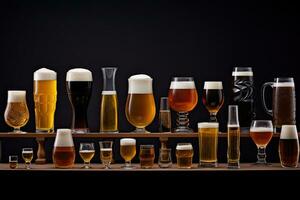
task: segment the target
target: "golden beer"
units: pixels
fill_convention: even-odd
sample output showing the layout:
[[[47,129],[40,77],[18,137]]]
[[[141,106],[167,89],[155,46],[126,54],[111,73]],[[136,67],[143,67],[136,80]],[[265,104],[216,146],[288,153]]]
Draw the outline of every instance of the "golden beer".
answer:
[[[126,139],[121,139],[120,142],[120,153],[122,157],[125,161],[125,162],[129,162],[130,161],[135,157],[136,153],[136,140],[134,139],[128,138],[124,138]]]
[[[240,158],[240,129],[239,125],[228,125],[228,147],[227,156],[228,164],[233,163],[231,164],[237,163],[238,165]]]
[[[23,151],[22,154],[22,158],[24,159],[25,163],[30,163],[32,161],[33,157],[33,151]]]
[[[112,148],[101,148],[100,151],[100,158],[103,164],[108,164],[112,162],[112,159],[113,155]]]
[[[214,122],[209,122],[205,123],[198,123],[199,146],[199,148],[200,166],[205,167],[216,167],[217,165],[217,156],[218,136],[218,130],[219,124]]]
[[[48,69],[43,68],[38,70],[34,73],[34,93],[35,113],[36,131],[39,132],[53,132],[54,130],[54,116],[56,107],[57,95],[57,89],[56,72],[53,71]]]
[[[155,116],[156,110],[154,98],[152,90],[152,78],[146,75],[141,74],[132,76],[128,79],[129,83],[129,87],[125,111],[127,120],[134,126],[136,127],[136,132],[146,132],[145,127],[150,124],[153,120]]]
[[[79,152],[80,156],[85,163],[90,163],[90,162],[94,156],[95,152],[95,150],[80,150]]]
[[[101,108],[100,121],[100,132],[118,132],[118,107],[117,96],[116,91],[103,91],[102,94]]]
[[[190,168],[192,167],[193,153],[194,155],[192,144],[188,143],[179,143],[178,145],[177,143],[176,149],[177,167],[180,168]]]

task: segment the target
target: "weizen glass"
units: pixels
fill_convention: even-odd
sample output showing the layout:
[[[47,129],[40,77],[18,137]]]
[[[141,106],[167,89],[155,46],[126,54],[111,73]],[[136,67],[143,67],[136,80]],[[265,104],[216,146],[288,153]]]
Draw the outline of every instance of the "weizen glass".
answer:
[[[273,117],[273,123],[275,130],[276,133],[280,133],[281,126],[284,125],[295,125],[296,123],[296,103],[295,90],[295,86],[293,78],[276,78],[275,77],[274,82],[269,82],[265,83],[262,87],[262,97],[263,107],[266,113]],[[272,110],[268,109],[266,105],[265,94],[265,90],[268,86],[272,87],[273,92],[272,97]]]
[[[147,132],[145,128],[147,126],[152,122],[155,116],[156,110],[154,98],[152,88],[152,79],[150,76],[142,74],[131,76],[128,80],[129,84],[128,89],[128,94],[127,98],[125,111],[127,120],[136,128],[135,132],[140,133],[145,133]]]
[[[88,169],[91,168],[90,163],[95,154],[95,152],[94,143],[80,143],[80,148],[79,152],[80,156],[84,162],[84,166],[82,168]]]
[[[113,159],[113,141],[101,141],[100,143],[99,141],[100,149],[100,158],[102,163],[105,167],[105,169],[109,169],[111,168],[110,165]]]
[[[73,133],[85,133],[89,132],[87,115],[87,111],[91,96],[92,90],[92,86],[93,80],[91,71],[81,68],[76,68],[68,71],[66,77],[66,84],[68,96],[70,102],[72,107],[72,123],[71,128]]]
[[[267,161],[266,160],[266,148],[268,144],[271,140],[273,135],[273,126],[272,121],[268,120],[253,120],[250,129],[250,136],[256,145],[258,150],[257,155],[257,160],[256,164],[267,165],[268,165]]]
[[[213,122],[217,122],[217,117],[216,117],[218,112],[222,106],[224,102],[223,86],[221,81],[205,81],[204,86],[203,94],[203,98],[202,99],[203,103],[210,114],[210,121]]]
[[[56,108],[57,94],[57,79],[56,81],[57,76],[56,72],[45,68],[42,68],[34,72],[34,92],[33,90],[34,95],[35,111],[35,116],[36,132],[43,132],[50,133],[54,132],[54,117]]]
[[[134,168],[131,164],[131,160],[135,157],[136,153],[136,140],[132,138],[124,138],[120,140],[120,152],[121,156],[125,161],[125,165],[122,167],[125,169],[130,169]]]
[[[299,156],[299,143],[298,134],[297,130],[296,125],[282,125],[279,143],[279,155],[282,168],[283,167],[292,167],[294,168],[298,166]]]
[[[191,77],[174,77],[171,82],[168,95],[169,102],[170,106],[173,110],[177,112],[178,116],[177,121],[177,128],[174,129],[174,132],[193,132],[193,131],[189,126],[188,112],[192,111],[195,107],[197,105],[198,99],[198,94],[195,86],[194,79]]]
[[[228,134],[227,139],[228,146],[227,149],[227,158],[228,168],[235,169],[240,168],[240,129],[238,115],[238,106],[236,105],[229,105],[228,110],[228,115],[227,134]]]
[[[218,140],[219,124],[215,122],[201,122],[203,123],[198,123],[199,153],[199,158],[200,162],[199,166],[202,167],[217,167],[217,154]]]
[[[140,145],[140,162],[141,168],[147,169],[152,168],[153,168],[154,164],[155,154],[154,145]]]
[[[33,159],[33,149],[31,148],[23,148],[22,151],[22,157],[25,162],[25,167],[26,169],[30,169],[32,167],[30,167],[32,159]]]
[[[176,153],[177,163],[177,167],[180,168],[187,169],[192,168],[193,155],[194,155],[193,147],[191,143],[178,143],[176,147]]]
[[[117,93],[115,87],[115,77],[117,69],[116,67],[104,67],[103,69],[102,67],[103,81],[103,87],[101,104],[100,119],[100,132],[108,132],[117,133],[118,131],[118,108]]]
[[[4,119],[5,117],[5,122],[10,126],[14,128],[14,133],[25,133],[20,130],[20,128],[27,124],[27,123],[29,119],[29,113],[26,101],[26,91],[16,90],[9,90],[8,93],[7,105],[5,110]]]

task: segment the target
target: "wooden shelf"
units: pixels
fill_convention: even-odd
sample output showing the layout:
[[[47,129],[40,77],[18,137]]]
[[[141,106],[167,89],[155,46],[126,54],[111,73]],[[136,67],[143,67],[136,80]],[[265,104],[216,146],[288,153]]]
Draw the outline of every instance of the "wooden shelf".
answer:
[[[138,138],[196,138],[198,137],[198,133],[87,133],[85,134],[73,134],[74,139],[75,138],[125,138],[129,137]],[[0,134],[0,138],[53,138],[57,135],[54,133],[29,133],[19,134],[13,133],[3,132],[1,133]],[[219,137],[223,138],[227,138],[227,133],[223,133],[219,132]],[[241,133],[241,137],[249,137],[249,133]],[[279,137],[279,134],[273,134],[273,137]]]
[[[187,172],[204,171],[222,171],[220,172],[229,171],[285,171],[298,171],[300,174],[300,167],[296,168],[282,168],[279,163],[273,163],[269,166],[258,166],[251,163],[242,163],[240,169],[228,169],[227,164],[223,163],[219,164],[217,168],[199,168],[197,163],[192,165],[194,166],[190,169],[178,169],[174,163],[171,168],[160,168],[156,163],[153,169],[141,169],[139,164],[133,164],[134,168],[129,170],[122,168],[123,164],[112,164],[112,169],[104,169],[103,164],[92,164],[92,169],[82,169],[83,164],[75,164],[74,168],[70,169],[60,169],[54,168],[53,164],[47,164],[41,165],[33,164],[31,165],[32,169],[25,169],[24,163],[20,163],[17,169],[10,169],[8,163],[0,163],[0,171],[28,171],[26,172],[33,171],[31,172],[40,171],[60,171],[64,172],[69,171],[79,171],[90,172],[97,171],[101,172],[114,171],[124,171],[128,172],[132,171],[149,172],[149,171],[156,172],[165,171],[163,172],[174,171],[183,171]]]

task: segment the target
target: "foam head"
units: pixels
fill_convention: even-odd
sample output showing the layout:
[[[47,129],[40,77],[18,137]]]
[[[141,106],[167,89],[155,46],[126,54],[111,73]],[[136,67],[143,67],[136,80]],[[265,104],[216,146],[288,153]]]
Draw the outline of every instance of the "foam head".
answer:
[[[280,139],[298,139],[298,136],[297,129],[296,125],[282,125],[280,137]]]
[[[205,81],[204,85],[204,89],[209,90],[222,90],[223,88],[222,82],[220,81]]]
[[[198,127],[199,129],[206,128],[218,128],[219,127],[219,123],[213,122],[200,122],[202,123],[198,123]]]
[[[74,145],[72,135],[72,133],[70,129],[57,129],[57,134],[55,140],[54,146],[57,147],[73,147]]]
[[[232,76],[251,76],[251,77],[253,76],[253,72],[251,67],[235,67],[232,73]]]
[[[42,68],[34,72],[34,80],[56,80],[57,78],[57,73],[54,71],[46,68]]]
[[[129,78],[128,81],[129,84],[128,89],[128,93],[131,94],[152,94],[152,79],[150,76],[143,74],[137,74],[139,75],[134,75]]]
[[[193,148],[192,144],[190,144],[186,143],[188,144],[181,144],[176,146],[176,150],[193,150]]]
[[[136,140],[132,138],[124,138],[120,140],[120,145],[122,146],[127,145],[125,146],[130,145],[136,145]]]
[[[26,91],[24,90],[9,90],[8,93],[8,97],[7,102],[25,102],[26,100]]]
[[[273,132],[273,128],[271,127],[251,127],[250,130],[250,132]]]
[[[295,87],[295,86],[294,82],[277,82],[273,84],[273,87]]]
[[[76,68],[69,70],[67,73],[66,77],[66,81],[91,81],[93,80],[92,76],[92,72],[90,70],[82,68]]]
[[[194,81],[172,81],[170,87],[170,89],[195,89],[195,85]]]

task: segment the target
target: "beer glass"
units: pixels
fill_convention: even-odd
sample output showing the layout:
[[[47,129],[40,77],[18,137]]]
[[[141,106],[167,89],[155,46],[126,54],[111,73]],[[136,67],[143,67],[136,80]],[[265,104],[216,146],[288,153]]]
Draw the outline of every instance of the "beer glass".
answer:
[[[171,149],[169,148],[161,148],[159,152],[159,155],[158,164],[160,168],[168,168],[172,166],[172,160]]]
[[[92,91],[92,82],[93,80],[91,71],[81,68],[75,68],[68,71],[66,77],[66,85],[68,97],[72,108],[72,123],[71,128],[73,133],[87,133],[89,130],[88,126],[87,113],[88,106],[89,104]]]
[[[52,156],[54,167],[59,168],[71,168],[74,166],[75,158],[75,150],[72,135],[72,133],[71,129],[57,129],[57,133],[55,139],[53,151]]]
[[[101,104],[100,119],[100,132],[110,132],[117,133],[118,131],[118,106],[117,95],[115,87],[115,76],[117,69],[116,67],[104,67],[102,69],[104,85],[103,87]]]
[[[34,95],[35,111],[35,116],[36,132],[41,132],[52,133],[54,130],[54,116],[56,108],[57,93],[57,89],[56,72],[45,68],[42,68],[34,72],[34,92],[33,90]]]
[[[175,128],[174,132],[193,132],[193,131],[189,126],[188,112],[192,111],[195,107],[198,101],[198,96],[193,77],[173,77],[172,80],[169,91],[168,96],[169,103],[171,108],[175,111],[176,111],[178,115],[177,122],[177,128]]]
[[[9,167],[12,169],[16,169],[18,166],[18,156],[16,155],[13,155],[9,156]]]
[[[268,144],[272,138],[273,132],[273,128],[272,121],[266,120],[254,120],[251,125],[250,130],[250,136],[256,145],[258,150],[257,155],[257,160],[256,164],[268,165],[267,161],[266,160],[266,148]]]
[[[145,127],[150,124],[153,120],[155,116],[156,111],[154,98],[152,90],[152,78],[147,75],[140,74],[132,76],[128,79],[129,84],[128,89],[128,94],[126,103],[126,107],[125,111],[127,120],[136,128],[135,132],[140,133],[146,133]]]
[[[215,122],[201,122],[203,123],[198,123],[199,153],[200,167],[217,167],[217,154],[218,140],[219,124]]]
[[[219,110],[222,106],[224,102],[224,98],[222,82],[212,81],[205,81],[204,86],[203,97],[202,99],[203,103],[210,114],[210,121],[213,122],[217,122],[217,118],[216,116]]]
[[[228,134],[227,141],[228,145],[227,150],[227,158],[228,168],[235,169],[240,168],[240,129],[238,115],[238,106],[236,105],[229,105],[228,111],[228,115],[227,134]]]
[[[80,143],[80,148],[79,152],[80,156],[84,162],[84,166],[82,168],[88,169],[91,168],[90,163],[90,162],[94,156],[95,152],[94,145],[93,143]]]
[[[188,169],[192,167],[193,156],[194,154],[193,147],[191,143],[178,143],[176,147],[176,153],[177,163],[177,167],[180,168]]]
[[[4,119],[5,117],[5,122],[10,126],[14,128],[13,132],[16,133],[25,133],[20,130],[21,126],[22,128],[28,122],[29,118],[29,113],[26,101],[26,91],[10,90],[9,89],[8,94],[7,105],[5,110]]]
[[[295,87],[293,78],[276,78],[275,77],[274,82],[269,82],[265,83],[262,87],[262,101],[265,112],[273,117],[273,122],[275,130],[276,133],[280,133],[281,126],[284,125],[295,125],[296,123],[296,106],[295,91]],[[272,101],[272,110],[268,109],[266,105],[265,94],[265,90],[267,86],[271,86],[273,88]]]
[[[255,91],[253,77],[253,72],[251,67],[236,67],[233,69],[232,76],[232,88],[230,98],[230,104],[234,105],[238,105],[239,109],[239,120],[241,128],[245,129],[245,128],[249,130],[249,128],[251,124],[251,122],[255,117],[256,116],[254,106],[254,95]]]
[[[298,166],[299,156],[299,146],[298,135],[296,125],[282,125],[279,143],[279,155],[282,168],[283,167],[296,167]]]
[[[31,148],[23,148],[22,151],[22,157],[25,162],[25,167],[26,169],[30,169],[31,168],[30,165],[33,158],[33,149]]]
[[[134,167],[131,164],[131,160],[135,157],[136,153],[136,140],[132,138],[124,138],[120,140],[120,152],[121,156],[125,161],[125,165],[122,167],[125,169],[131,169]]]
[[[113,141],[101,141],[100,143],[99,141],[100,149],[100,158],[102,163],[104,164],[105,168],[105,169],[109,169],[111,168],[110,165],[112,161],[113,157]]]
[[[159,132],[171,132],[171,115],[169,107],[168,97],[161,97],[160,99],[160,103],[159,120]]]
[[[141,168],[147,169],[152,168],[153,168],[154,164],[155,154],[154,145],[140,145],[140,162]]]

